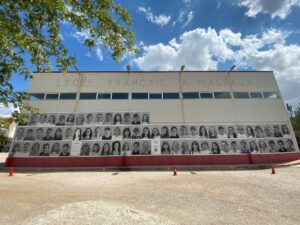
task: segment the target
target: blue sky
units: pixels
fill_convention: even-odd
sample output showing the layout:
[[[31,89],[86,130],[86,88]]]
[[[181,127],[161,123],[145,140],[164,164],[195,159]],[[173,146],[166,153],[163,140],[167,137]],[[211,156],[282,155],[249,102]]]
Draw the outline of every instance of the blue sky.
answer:
[[[135,33],[136,43],[141,51],[140,55],[127,55],[117,64],[110,58],[110,51],[99,44],[96,49],[90,50],[82,45],[83,38],[89,33],[75,31],[69,24],[63,24],[61,35],[64,43],[69,50],[70,55],[77,57],[79,70],[124,70],[127,64],[131,65],[132,70],[178,70],[181,64],[185,64],[187,70],[228,70],[232,64],[238,64],[238,70],[273,70],[285,101],[297,106],[300,101],[300,25],[300,0],[234,0],[230,1],[226,0],[151,0],[137,0],[123,1],[115,1],[124,6],[132,17],[133,23],[132,29]],[[29,82],[16,75],[12,81],[16,90],[26,90]]]

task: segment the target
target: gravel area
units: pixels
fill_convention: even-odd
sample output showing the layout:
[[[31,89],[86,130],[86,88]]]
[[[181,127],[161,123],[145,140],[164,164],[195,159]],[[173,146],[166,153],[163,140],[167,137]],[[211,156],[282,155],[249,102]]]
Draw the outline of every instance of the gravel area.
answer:
[[[203,224],[207,225],[214,224],[228,224],[251,225],[255,224],[272,225],[291,225],[300,224],[300,166],[292,166],[276,169],[276,175],[271,175],[271,170],[213,171],[179,171],[176,177],[172,176],[172,172],[163,171],[155,172],[102,172],[98,171],[72,172],[31,172],[15,173],[15,177],[8,177],[7,171],[0,170],[0,224],[137,224]]]
[[[119,225],[119,224],[130,225],[140,225],[138,224],[157,225],[161,224],[168,225],[173,225],[174,223],[167,219],[162,217],[160,217],[131,208],[125,205],[119,204],[115,204],[107,202],[93,201],[88,201],[84,202],[71,203],[56,209],[48,211],[48,212],[23,222],[19,225],[40,225],[63,224],[72,224],[77,225],[88,224],[92,225],[96,224]]]

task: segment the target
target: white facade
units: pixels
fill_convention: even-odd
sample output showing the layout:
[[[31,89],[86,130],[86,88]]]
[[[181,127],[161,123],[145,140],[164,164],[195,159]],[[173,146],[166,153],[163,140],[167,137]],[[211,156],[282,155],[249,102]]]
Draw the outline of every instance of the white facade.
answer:
[[[281,98],[273,98],[272,93],[276,93],[280,96],[279,90],[272,71],[253,72],[245,71],[220,72],[218,71],[196,71],[190,72],[186,72],[85,72],[79,73],[75,72],[71,72],[64,75],[60,73],[35,73],[34,78],[31,82],[28,92],[34,94],[42,93],[47,95],[38,100],[30,101],[31,105],[37,107],[43,112],[88,112],[119,111],[135,111],[150,112],[151,123],[255,123],[290,123],[284,104]],[[114,99],[107,99],[79,100],[80,93],[129,93],[129,98],[120,100]],[[131,99],[131,93],[146,93],[149,95],[155,93],[171,93],[179,93],[180,99]],[[226,92],[230,92],[231,98],[212,98],[182,99],[182,94],[188,92],[205,93]],[[49,94],[76,93],[78,99],[68,100],[46,100]],[[232,98],[234,92],[260,93],[271,96],[264,98]]]

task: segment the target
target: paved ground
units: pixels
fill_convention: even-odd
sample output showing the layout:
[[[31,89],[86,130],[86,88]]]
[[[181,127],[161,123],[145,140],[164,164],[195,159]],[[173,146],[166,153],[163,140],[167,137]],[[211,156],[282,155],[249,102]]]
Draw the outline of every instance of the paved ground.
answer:
[[[0,224],[150,224],[246,224],[261,224],[265,225],[284,224],[300,224],[300,166],[278,168],[275,175],[271,175],[269,170],[233,171],[212,171],[184,172],[178,171],[178,176],[173,177],[171,172],[70,172],[16,173],[14,177],[8,177],[6,172],[0,171]]]

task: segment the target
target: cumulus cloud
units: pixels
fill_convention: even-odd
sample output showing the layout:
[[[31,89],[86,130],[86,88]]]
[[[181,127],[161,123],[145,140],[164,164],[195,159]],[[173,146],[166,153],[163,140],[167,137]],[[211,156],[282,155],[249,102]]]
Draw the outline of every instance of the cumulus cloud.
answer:
[[[160,43],[155,45],[143,46],[143,55],[135,59],[134,61],[138,67],[144,70],[174,70],[178,69],[184,63],[188,69],[195,70],[199,69],[206,70],[217,69],[218,61],[223,61],[233,57],[233,52],[227,45],[214,29],[208,28],[207,30],[199,28],[188,32],[184,32],[179,38],[178,40],[174,39],[170,40],[169,43],[165,44]]]
[[[214,29],[210,28],[206,29],[199,28],[183,33],[179,38],[170,40],[167,44],[160,43],[153,45],[144,45],[142,48],[142,55],[133,60],[137,67],[143,70],[178,70],[181,65],[186,65],[186,70],[217,70],[220,63],[229,62],[237,64],[241,68],[245,68],[249,67],[258,70],[272,70],[279,81],[284,83],[283,87],[285,90],[289,83],[293,82],[297,83],[296,87],[300,90],[300,45],[290,45],[286,43],[286,39],[289,35],[289,33],[273,29],[268,30],[259,35],[250,35],[243,37],[241,33],[236,33],[228,29],[223,29],[218,32]],[[289,100],[296,99],[299,93],[296,89],[291,93],[295,93],[293,96],[283,93]]]
[[[239,0],[238,3],[239,6],[246,7],[248,11],[247,10],[246,15],[250,17],[254,17],[260,13],[268,13],[270,14],[272,18],[279,17],[280,19],[284,19],[290,13],[293,6],[300,6],[300,0]]]
[[[76,32],[72,34],[72,37],[76,39],[78,42],[83,43],[84,43],[85,40],[91,38],[91,36],[88,30],[83,30],[81,31],[76,31]],[[95,48],[91,51],[93,51],[96,57],[99,61],[103,61],[103,54],[101,48],[101,41],[97,42]],[[84,55],[91,58],[91,54],[89,52]]]
[[[146,19],[150,22],[151,22],[160,26],[164,26],[168,24],[171,19],[171,17],[163,14],[157,16],[152,13],[150,7],[147,8],[143,7],[138,7],[138,11],[144,13],[146,17]]]

